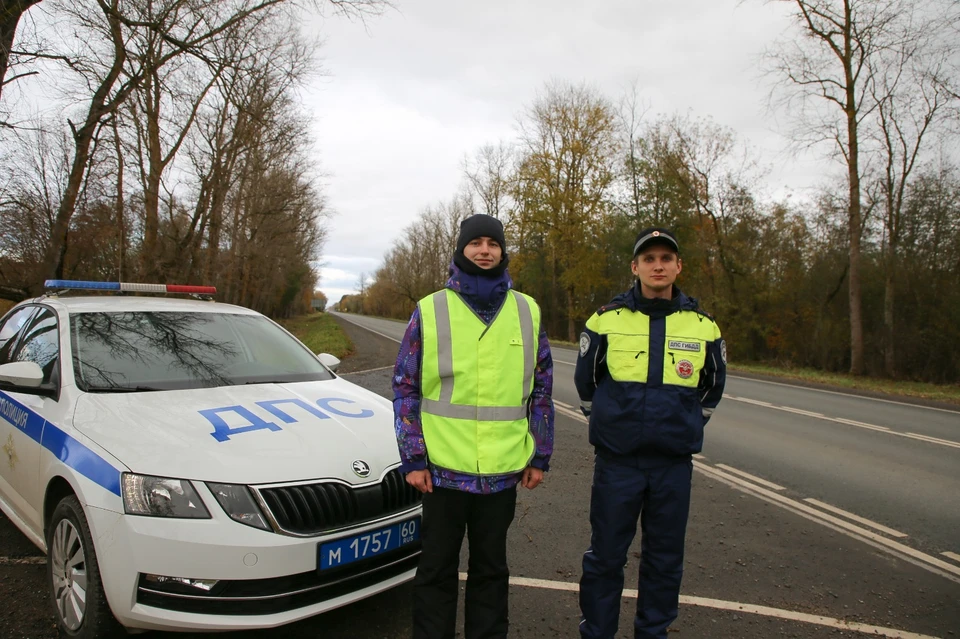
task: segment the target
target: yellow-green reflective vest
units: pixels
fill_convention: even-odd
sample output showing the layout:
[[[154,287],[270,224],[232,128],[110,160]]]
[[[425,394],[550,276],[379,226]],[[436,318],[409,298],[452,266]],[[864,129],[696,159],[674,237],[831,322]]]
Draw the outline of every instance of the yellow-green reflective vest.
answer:
[[[528,402],[533,388],[540,322],[540,309],[532,297],[510,290],[500,310],[488,326],[453,290],[445,289],[420,300],[418,304],[422,324],[421,415],[424,438],[430,462],[440,468],[476,475],[502,475],[522,471],[534,456],[535,444],[529,429]]]

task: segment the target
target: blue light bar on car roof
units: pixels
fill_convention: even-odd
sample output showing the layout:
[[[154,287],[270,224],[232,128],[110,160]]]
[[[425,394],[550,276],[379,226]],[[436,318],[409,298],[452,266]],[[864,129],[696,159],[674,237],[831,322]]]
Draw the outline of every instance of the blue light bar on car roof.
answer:
[[[191,285],[108,282],[69,280],[45,280],[45,288],[50,289],[93,290],[150,293],[176,293],[210,295],[216,294],[216,286],[195,286]]]

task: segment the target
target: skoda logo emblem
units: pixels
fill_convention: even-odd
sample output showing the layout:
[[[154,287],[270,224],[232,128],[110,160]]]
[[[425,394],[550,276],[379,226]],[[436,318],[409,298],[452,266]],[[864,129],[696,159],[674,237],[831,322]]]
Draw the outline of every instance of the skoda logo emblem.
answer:
[[[352,468],[356,475],[362,478],[367,477],[370,473],[370,467],[367,463],[362,460],[356,460],[352,462]]]

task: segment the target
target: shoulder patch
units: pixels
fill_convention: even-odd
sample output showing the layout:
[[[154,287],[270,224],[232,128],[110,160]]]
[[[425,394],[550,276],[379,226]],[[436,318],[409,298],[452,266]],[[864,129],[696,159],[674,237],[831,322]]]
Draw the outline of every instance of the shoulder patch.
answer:
[[[720,342],[720,353],[721,359],[724,365],[728,364],[727,363],[727,348],[725,340],[721,339]]]
[[[624,307],[626,305],[621,302],[613,302],[600,307],[597,312],[597,315],[601,315],[606,312],[620,308]]]
[[[579,343],[579,352],[581,357],[584,356],[590,347],[591,341],[590,337],[587,332],[582,332],[580,336]]]

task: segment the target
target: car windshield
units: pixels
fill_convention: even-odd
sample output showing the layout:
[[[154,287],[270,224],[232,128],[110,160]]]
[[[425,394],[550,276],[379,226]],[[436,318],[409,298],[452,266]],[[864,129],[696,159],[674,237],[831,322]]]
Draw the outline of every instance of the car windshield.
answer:
[[[71,315],[74,372],[78,387],[87,392],[122,392],[200,388],[246,384],[295,382],[331,379],[333,375],[300,343],[263,316],[225,313],[155,312],[96,312]]]

